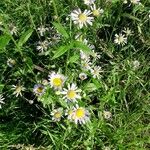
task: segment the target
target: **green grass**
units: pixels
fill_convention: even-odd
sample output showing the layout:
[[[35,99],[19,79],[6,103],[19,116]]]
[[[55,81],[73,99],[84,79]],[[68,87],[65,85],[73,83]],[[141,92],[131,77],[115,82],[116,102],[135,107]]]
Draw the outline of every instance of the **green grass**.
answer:
[[[97,0],[96,5],[104,9],[104,13],[99,17],[94,19],[93,25],[79,29],[73,23],[68,16],[75,8],[90,9],[81,0],[23,0],[4,0],[0,2],[0,22],[3,22],[0,26],[0,93],[5,99],[0,112],[0,149],[5,150],[18,149],[27,150],[32,144],[34,148],[29,149],[50,150],[62,150],[60,149],[77,150],[103,150],[107,146],[114,150],[148,150],[150,147],[150,101],[150,63],[149,59],[150,41],[150,30],[149,26],[150,22],[150,4],[149,0],[141,0],[142,5],[135,5],[125,4],[120,0],[113,0],[111,3],[104,0]],[[87,108],[90,113],[90,121],[83,125],[76,124],[70,121],[64,116],[59,123],[52,121],[51,113],[54,108],[63,107],[65,111],[69,104],[63,101],[61,96],[56,94],[55,90],[48,85],[46,92],[42,97],[37,97],[33,92],[34,85],[43,81],[43,79],[48,79],[49,72],[60,70],[67,78],[67,83],[75,82],[82,91],[82,100],[79,101],[79,105]],[[102,66],[101,79],[96,79],[87,71],[88,77],[85,81],[80,81],[78,75],[82,72],[79,49],[85,50],[84,52],[92,55],[91,51],[88,46],[75,40],[75,37],[78,33],[82,34],[83,39],[86,38],[89,42],[95,46],[95,51],[101,54],[101,58],[92,64]],[[61,36],[59,43],[52,42],[52,32],[48,32],[44,37],[41,37],[37,29],[41,24],[47,27],[55,27]],[[127,43],[123,46],[114,43],[114,36],[122,31],[124,27],[128,27],[133,31],[133,35],[127,38]],[[36,48],[39,41],[43,41],[47,37],[51,37],[52,45],[43,53],[39,53]],[[26,89],[22,92],[22,96],[14,97],[12,86],[18,84],[23,85]],[[17,27],[18,31],[17,35],[11,35],[9,30],[11,22]],[[7,66],[7,61],[10,57],[16,61],[13,67]],[[112,113],[111,119],[105,119],[103,113],[106,110]],[[137,68],[132,64],[136,59],[140,64]],[[33,100],[33,104],[29,104],[30,100]],[[70,20],[65,20],[67,16]]]

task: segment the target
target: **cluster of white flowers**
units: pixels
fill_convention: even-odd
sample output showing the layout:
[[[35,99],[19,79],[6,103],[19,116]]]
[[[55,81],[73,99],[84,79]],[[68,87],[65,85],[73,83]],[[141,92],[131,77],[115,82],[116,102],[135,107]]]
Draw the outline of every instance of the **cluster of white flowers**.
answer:
[[[49,78],[49,82],[47,85],[47,81],[45,85],[43,84],[35,84],[33,90],[33,91],[37,97],[38,96],[40,99],[42,95],[43,96],[46,91],[46,86],[48,86],[56,91],[55,94],[59,96],[67,103],[69,109],[70,107],[70,106],[74,105],[76,106],[72,107],[72,111],[71,115],[69,112],[71,111],[68,111],[68,118],[71,118],[68,120],[71,120],[75,122],[76,124],[79,123],[87,123],[85,122],[89,121],[89,112],[84,107],[80,107],[80,106],[76,104],[79,102],[77,101],[82,99],[81,94],[82,90],[78,88],[76,84],[75,83],[69,84],[68,84],[66,89],[65,87],[65,83],[67,79],[64,75],[58,72],[57,73],[53,71],[53,72],[50,73],[48,77]],[[53,109],[51,113],[53,122],[54,121],[60,121],[63,116],[63,108],[60,107],[60,108]],[[86,74],[85,76],[83,72],[81,75],[80,73],[81,80],[83,80],[83,78],[86,78]]]
[[[100,73],[103,72],[101,67],[97,65],[94,65],[96,61],[96,60],[100,59],[101,56],[100,55],[98,52],[95,52],[95,46],[93,45],[88,44],[88,41],[85,39],[84,38],[83,42],[79,36],[77,40],[81,41],[90,48],[92,53],[92,57],[88,54],[84,52],[81,49],[80,51],[81,67],[81,69],[83,72],[84,73],[83,78],[81,76],[82,74],[78,77],[83,79],[81,80],[83,80],[87,78],[87,74],[85,73],[89,72],[90,72],[90,73],[94,79],[95,78],[100,79],[100,75],[101,77]]]
[[[80,8],[79,8],[72,11],[70,17],[71,15],[71,18],[74,24],[78,26],[80,29],[84,27],[84,26],[91,25],[93,24],[94,18],[94,17],[98,17],[99,16],[104,12],[103,9],[99,8],[96,7],[95,0],[84,0],[84,4],[88,5],[89,7],[90,5],[90,10],[86,9],[83,11],[82,12]]]
[[[47,28],[49,27],[44,27],[44,25],[41,25],[41,26],[37,28],[37,31],[42,38],[45,36],[46,36],[45,40],[41,41],[38,42],[36,49],[40,52],[42,53],[47,51],[50,45],[51,46],[57,44],[60,40],[60,35],[53,27]]]
[[[127,38],[133,34],[133,33],[128,27],[126,28],[125,28],[121,31],[124,33],[115,34],[114,44],[115,43],[119,45],[123,45],[122,46],[126,44],[127,44]]]
[[[67,119],[72,122],[75,122],[75,124],[84,124],[89,121],[91,120],[89,119],[90,117],[89,111],[83,107],[78,107],[80,106],[76,104],[75,107],[69,108],[65,111],[65,113],[63,112],[63,108],[52,109],[54,110],[51,112],[53,122],[54,121],[60,121],[64,114],[64,116],[67,116]]]

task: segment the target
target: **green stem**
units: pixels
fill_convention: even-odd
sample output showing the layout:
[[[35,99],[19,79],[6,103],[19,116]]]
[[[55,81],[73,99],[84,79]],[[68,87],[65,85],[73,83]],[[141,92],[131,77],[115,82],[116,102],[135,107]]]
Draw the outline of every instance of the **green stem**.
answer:
[[[54,10],[55,14],[58,18],[57,18],[58,23],[60,23],[59,17],[58,17],[58,13],[55,0],[52,0]]]

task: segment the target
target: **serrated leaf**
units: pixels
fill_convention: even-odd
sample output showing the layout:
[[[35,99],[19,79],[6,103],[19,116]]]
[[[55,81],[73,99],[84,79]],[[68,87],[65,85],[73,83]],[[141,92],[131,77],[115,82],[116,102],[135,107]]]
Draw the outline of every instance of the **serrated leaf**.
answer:
[[[3,35],[1,36],[0,37],[0,49],[4,49],[11,39],[12,38],[8,35]]]
[[[62,46],[61,45],[55,53],[52,59],[55,59],[61,56],[70,49],[74,47],[73,46],[71,43],[70,45]]]
[[[69,38],[69,36],[64,27],[59,23],[54,22],[53,24],[59,33],[62,34],[65,38]]]
[[[24,46],[22,45],[25,44],[32,34],[33,30],[34,29],[30,29],[28,30],[22,34],[18,42],[18,46],[20,47]]]

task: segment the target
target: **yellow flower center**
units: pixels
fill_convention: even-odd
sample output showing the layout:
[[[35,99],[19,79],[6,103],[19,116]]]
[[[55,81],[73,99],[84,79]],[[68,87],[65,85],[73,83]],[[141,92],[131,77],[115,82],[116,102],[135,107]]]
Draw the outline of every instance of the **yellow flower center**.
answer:
[[[83,118],[85,114],[85,110],[81,108],[78,108],[76,111],[76,117],[81,118]]]
[[[55,118],[60,118],[61,117],[61,113],[60,112],[56,112],[54,115]]]
[[[18,94],[19,93],[22,91],[22,87],[21,86],[17,86],[15,90]]]
[[[85,22],[87,20],[87,16],[85,14],[81,13],[81,15],[80,13],[78,17],[81,22]]]
[[[68,98],[72,99],[75,98],[76,94],[77,93],[73,90],[69,90],[67,93]]]
[[[93,10],[93,15],[95,16],[99,16],[100,15],[99,10]]]
[[[119,42],[123,43],[124,39],[121,35],[118,39]]]
[[[53,81],[53,85],[58,87],[62,85],[62,79],[60,78],[54,78]]]
[[[38,87],[37,90],[38,93],[42,93],[43,92],[43,88],[42,87]]]

